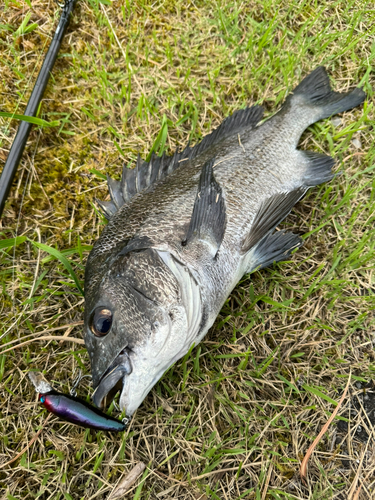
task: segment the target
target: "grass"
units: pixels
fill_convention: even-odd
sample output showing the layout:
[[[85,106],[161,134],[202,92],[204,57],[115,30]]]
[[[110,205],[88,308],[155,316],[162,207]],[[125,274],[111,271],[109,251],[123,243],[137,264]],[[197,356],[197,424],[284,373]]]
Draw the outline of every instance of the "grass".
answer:
[[[328,184],[312,189],[282,226],[304,235],[305,245],[289,261],[243,278],[227,301],[206,339],[169,370],[148,396],[123,435],[96,433],[51,419],[37,440],[12,465],[0,467],[1,499],[106,499],[117,481],[140,460],[149,465],[143,476],[132,488],[127,498],[148,499],[244,500],[346,499],[362,486],[359,499],[372,498],[375,492],[374,437],[363,443],[356,436],[356,426],[372,428],[363,411],[350,418],[348,433],[341,432],[334,421],[309,462],[309,486],[303,486],[298,475],[300,461],[334,408],[351,372],[351,397],[373,386],[375,375],[374,335],[375,189],[374,106],[375,15],[371,1],[317,2],[264,0],[198,2],[87,0],[78,4],[37,118],[58,126],[34,127],[0,226],[2,352],[11,341],[16,348],[0,356],[0,463],[8,462],[29,443],[47,417],[25,375],[31,369],[43,370],[57,389],[68,391],[78,368],[89,374],[89,360],[83,345],[67,341],[68,337],[80,338],[84,303],[81,293],[85,259],[104,224],[93,205],[94,198],[107,196],[103,173],[119,178],[122,164],[134,164],[138,151],[146,158],[151,150],[173,152],[176,148],[201,139],[233,111],[248,104],[261,103],[270,115],[305,74],[322,64],[328,68],[336,91],[363,85],[369,98],[364,107],[315,124],[303,136],[300,147],[322,151],[337,158],[342,174]],[[54,2],[6,0],[0,8],[1,113],[22,114],[59,12]],[[0,116],[0,162],[5,160],[16,131],[17,121]],[[93,390],[85,378],[77,391],[84,398]],[[65,337],[65,342],[37,339],[49,335]],[[341,419],[349,418],[348,404],[338,412]],[[35,340],[18,348],[25,339]]]

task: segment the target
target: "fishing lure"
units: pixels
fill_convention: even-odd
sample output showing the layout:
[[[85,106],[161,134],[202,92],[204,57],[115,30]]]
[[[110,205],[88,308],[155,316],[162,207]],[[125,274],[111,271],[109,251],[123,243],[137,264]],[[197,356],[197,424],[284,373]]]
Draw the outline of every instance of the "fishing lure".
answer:
[[[122,422],[106,414],[97,408],[92,406],[83,400],[75,396],[61,393],[53,389],[51,385],[45,381],[42,375],[36,372],[29,372],[29,377],[35,388],[39,394],[38,399],[48,411],[64,420],[82,427],[98,430],[120,432],[126,429],[126,421]]]
[[[39,394],[39,400],[48,411],[67,421],[80,426],[97,430],[121,432],[126,428],[126,424],[114,418],[107,415],[103,412],[87,403],[79,398],[65,394],[60,393],[56,391],[51,391],[43,394]]]

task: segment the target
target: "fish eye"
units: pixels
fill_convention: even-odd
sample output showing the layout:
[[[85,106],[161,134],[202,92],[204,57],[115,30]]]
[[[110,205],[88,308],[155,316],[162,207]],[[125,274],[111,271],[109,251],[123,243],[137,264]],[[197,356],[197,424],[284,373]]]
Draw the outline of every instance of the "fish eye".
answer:
[[[40,402],[43,403],[45,402],[45,397],[46,396],[42,395],[40,397]]]
[[[94,335],[99,336],[97,337],[102,337],[108,334],[111,328],[112,324],[112,313],[108,308],[99,307],[95,309],[95,310],[91,320],[90,328]]]

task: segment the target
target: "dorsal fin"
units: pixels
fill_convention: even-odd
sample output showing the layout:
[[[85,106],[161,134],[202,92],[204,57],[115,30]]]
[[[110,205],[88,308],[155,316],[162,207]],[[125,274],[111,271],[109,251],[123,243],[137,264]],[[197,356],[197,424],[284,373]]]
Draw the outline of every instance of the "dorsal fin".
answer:
[[[171,157],[164,154],[160,157],[153,154],[149,162],[143,162],[138,154],[136,166],[134,169],[128,169],[125,165],[123,169],[121,181],[116,181],[107,176],[108,187],[111,198],[111,202],[105,202],[97,200],[106,218],[110,218],[122,205],[129,202],[134,195],[148,188],[155,182],[163,179],[172,172],[185,160],[191,160],[222,140],[238,133],[245,128],[249,131],[257,125],[262,118],[263,114],[263,108],[257,105],[236,111],[230,116],[225,119],[213,132],[203,138],[202,141],[191,148],[188,143],[186,148],[181,152],[177,151]]]
[[[263,116],[263,108],[258,105],[235,111],[232,115],[224,119],[224,121],[210,134],[204,137],[201,142],[192,148],[193,155],[190,158],[197,156],[213,145],[216,144],[225,138],[229,137],[238,133],[245,128],[249,130],[255,127],[259,123]]]

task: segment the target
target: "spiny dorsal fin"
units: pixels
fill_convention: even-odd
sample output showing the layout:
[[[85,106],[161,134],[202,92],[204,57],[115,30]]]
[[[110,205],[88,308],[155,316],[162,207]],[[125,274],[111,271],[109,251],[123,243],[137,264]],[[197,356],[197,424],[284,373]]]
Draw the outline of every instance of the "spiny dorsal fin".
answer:
[[[191,160],[222,140],[238,133],[245,128],[249,131],[257,125],[263,116],[263,107],[256,105],[235,112],[224,120],[212,133],[204,137],[201,142],[191,148],[188,143],[186,148],[181,152],[177,151],[173,155],[168,157],[164,154],[160,157],[153,154],[149,162],[143,162],[139,154],[138,156],[135,169],[128,169],[125,165],[123,169],[121,182],[115,181],[107,176],[109,192],[111,197],[112,202],[98,202],[103,211],[105,216],[109,218],[124,204],[129,202],[134,195],[148,188],[155,182],[163,179],[172,172],[184,161]]]
[[[200,178],[192,215],[190,223],[185,240],[181,244],[185,246],[194,241],[200,241],[208,244],[212,256],[215,257],[223,239],[226,226],[226,213],[225,202],[220,185],[216,182],[213,171],[214,158],[204,164]]]
[[[307,187],[302,187],[287,193],[276,193],[262,203],[258,212],[255,217],[249,233],[243,242],[241,249],[242,253],[246,253],[247,252],[258,243],[284,219],[290,212],[295,204],[301,199],[308,189]]]
[[[112,201],[103,201],[96,198],[95,199],[95,200],[98,204],[104,216],[109,220],[111,216],[115,214],[117,210],[117,209],[115,205]]]

